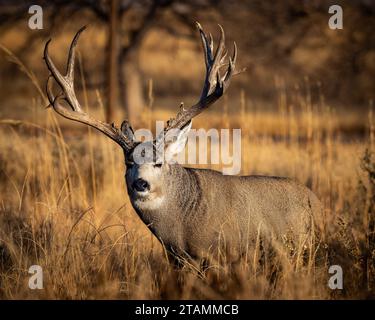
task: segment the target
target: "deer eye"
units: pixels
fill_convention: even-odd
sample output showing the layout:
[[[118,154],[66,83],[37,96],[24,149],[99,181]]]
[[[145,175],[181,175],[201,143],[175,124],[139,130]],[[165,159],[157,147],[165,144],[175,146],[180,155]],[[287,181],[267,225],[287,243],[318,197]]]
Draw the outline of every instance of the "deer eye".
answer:
[[[156,163],[152,166],[159,168],[162,166],[162,163]]]

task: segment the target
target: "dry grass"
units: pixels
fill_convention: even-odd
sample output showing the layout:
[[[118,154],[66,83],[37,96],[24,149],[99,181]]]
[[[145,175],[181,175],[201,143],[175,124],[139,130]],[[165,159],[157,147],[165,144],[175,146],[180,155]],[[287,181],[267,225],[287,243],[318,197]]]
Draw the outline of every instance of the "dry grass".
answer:
[[[249,249],[247,259],[233,265],[223,263],[210,269],[204,274],[198,274],[187,266],[181,270],[175,270],[169,266],[160,245],[138,218],[132,208],[125,190],[123,157],[120,149],[104,137],[85,128],[62,126],[51,110],[40,113],[44,102],[36,99],[30,109],[29,121],[2,121],[0,132],[0,297],[4,299],[22,298],[75,299],[110,298],[129,299],[145,298],[164,299],[221,299],[296,299],[363,298],[374,297],[374,207],[375,203],[374,132],[371,114],[369,130],[372,134],[364,140],[343,138],[342,130],[350,121],[348,117],[340,117],[323,102],[313,105],[308,97],[299,96],[299,103],[291,107],[281,91],[277,113],[265,113],[252,109],[244,93],[239,100],[239,117],[227,115],[228,104],[224,102],[224,112],[197,119],[195,127],[242,127],[242,174],[270,174],[293,177],[312,188],[324,203],[325,211],[318,223],[321,234],[318,251],[310,255],[305,263],[298,254],[290,258],[287,247],[264,250],[258,245]],[[333,291],[328,288],[328,266],[340,264],[344,272],[344,291]],[[28,290],[28,267],[35,264],[42,266],[44,271],[44,290]],[[150,125],[153,119],[166,119],[166,112],[147,111],[138,125]],[[103,112],[99,107],[97,117]]]

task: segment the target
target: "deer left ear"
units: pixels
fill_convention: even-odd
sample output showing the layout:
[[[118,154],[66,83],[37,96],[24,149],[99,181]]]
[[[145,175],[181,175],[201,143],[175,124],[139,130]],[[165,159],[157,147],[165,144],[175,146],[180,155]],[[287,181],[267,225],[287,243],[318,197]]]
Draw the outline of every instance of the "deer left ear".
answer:
[[[135,139],[134,132],[132,128],[127,120],[124,120],[121,125],[121,132],[126,136],[133,141],[135,141]]]
[[[183,128],[179,129],[173,129],[167,132],[164,139],[165,143],[165,158],[166,162],[170,162],[173,158],[173,157],[179,153],[184,150],[187,140],[189,131],[190,131],[192,125],[192,121],[190,120]]]

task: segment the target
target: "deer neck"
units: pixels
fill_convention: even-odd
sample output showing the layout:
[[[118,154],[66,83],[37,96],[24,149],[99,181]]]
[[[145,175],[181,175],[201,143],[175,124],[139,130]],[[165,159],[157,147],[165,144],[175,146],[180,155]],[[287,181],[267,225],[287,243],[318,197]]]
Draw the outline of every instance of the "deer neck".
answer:
[[[170,202],[174,204],[174,208],[170,208],[183,219],[193,209],[199,204],[201,196],[201,190],[199,181],[197,176],[193,170],[184,167],[178,164],[170,165],[170,171],[168,175],[167,175],[164,193],[166,197]]]

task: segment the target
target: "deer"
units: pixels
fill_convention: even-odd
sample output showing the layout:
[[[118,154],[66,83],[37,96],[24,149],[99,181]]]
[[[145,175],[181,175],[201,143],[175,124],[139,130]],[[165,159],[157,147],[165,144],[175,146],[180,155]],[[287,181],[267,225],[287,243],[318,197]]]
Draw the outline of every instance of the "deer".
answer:
[[[322,206],[316,195],[306,186],[290,178],[274,176],[251,175],[247,176],[231,175],[224,175],[220,172],[208,169],[185,167],[176,162],[163,160],[172,158],[184,150],[193,119],[221,98],[226,91],[233,76],[238,73],[236,68],[237,46],[233,43],[233,54],[227,58],[224,29],[219,24],[220,34],[218,44],[215,51],[212,35],[204,32],[201,26],[198,22],[197,27],[203,49],[206,73],[202,90],[198,102],[188,108],[183,107],[165,125],[162,137],[158,136],[152,141],[141,142],[136,140],[133,129],[128,121],[124,120],[120,127],[93,118],[84,111],[77,98],[74,88],[74,75],[75,49],[79,38],[85,27],[77,32],[70,45],[65,75],[60,73],[50,57],[48,49],[51,39],[45,44],[44,59],[50,74],[47,80],[46,89],[49,105],[58,114],[65,118],[85,124],[96,129],[117,143],[123,150],[125,161],[125,178],[128,196],[135,211],[143,222],[161,243],[170,257],[175,260],[200,261],[222,247],[233,257],[241,257],[251,245],[255,245],[258,238],[275,239],[281,243],[289,240],[304,247],[311,241],[314,230],[314,217],[320,214]],[[140,147],[153,151],[145,161],[137,161],[136,151]],[[61,91],[55,96],[53,84],[57,85]],[[172,139],[166,139],[175,131]]]

